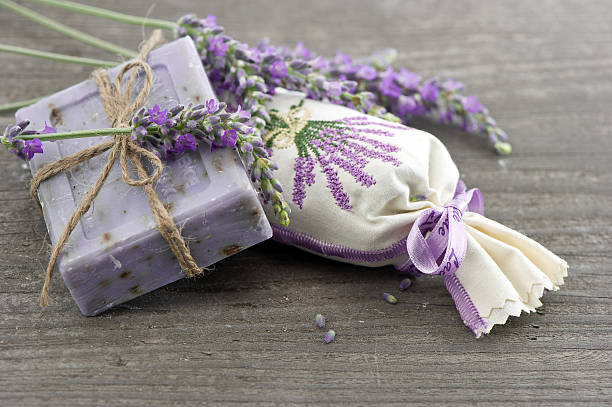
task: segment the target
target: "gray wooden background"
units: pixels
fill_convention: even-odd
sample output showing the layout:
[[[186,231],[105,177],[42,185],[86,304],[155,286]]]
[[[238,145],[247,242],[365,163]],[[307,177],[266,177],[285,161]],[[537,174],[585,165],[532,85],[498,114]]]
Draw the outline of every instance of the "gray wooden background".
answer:
[[[482,139],[445,126],[417,123],[443,140],[453,155],[468,185],[482,189],[488,216],[527,234],[568,260],[571,274],[561,291],[546,294],[541,312],[511,319],[507,325],[495,327],[491,335],[477,341],[463,325],[439,278],[422,278],[391,307],[379,298],[383,291],[396,292],[399,276],[391,269],[366,269],[327,261],[270,241],[219,263],[211,277],[176,283],[95,318],[82,317],[59,278],[55,280],[52,305],[42,311],[37,304],[48,248],[44,222],[26,192],[30,176],[20,161],[0,150],[0,406],[108,406],[237,405],[246,402],[259,405],[395,405],[435,403],[455,405],[525,403],[543,405],[603,404],[612,402],[612,254],[612,1],[455,1],[213,1],[179,0],[157,2],[112,0],[87,3],[139,15],[175,19],[188,12],[216,14],[231,35],[250,43],[268,36],[275,44],[301,41],[325,56],[339,50],[359,57],[384,46],[400,50],[399,65],[408,66],[425,75],[449,76],[461,81],[488,106],[514,142],[514,154],[503,159],[492,153]],[[45,95],[87,78],[90,69],[2,54],[0,58],[0,103]],[[113,58],[0,9],[0,42],[82,56]],[[143,29],[37,6],[44,13],[93,34],[135,49],[143,36]],[[326,346],[313,323],[315,313],[323,313],[337,334],[335,343]],[[2,128],[13,120],[9,114],[0,116]]]

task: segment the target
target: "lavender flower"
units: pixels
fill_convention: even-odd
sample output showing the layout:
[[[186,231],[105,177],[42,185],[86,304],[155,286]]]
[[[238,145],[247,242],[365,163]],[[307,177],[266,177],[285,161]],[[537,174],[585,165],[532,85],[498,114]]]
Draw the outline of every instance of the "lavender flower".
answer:
[[[288,73],[288,70],[286,64],[283,60],[277,60],[270,66],[269,70],[271,75],[277,79],[281,79],[286,77]]]
[[[325,335],[324,339],[325,343],[329,344],[330,343],[335,340],[335,331],[333,330],[329,330]]]
[[[464,99],[463,106],[466,112],[474,114],[477,113],[481,112],[483,108],[482,104],[477,100],[475,96],[469,96]]]
[[[43,129],[38,133],[43,134],[50,134],[58,132],[56,130],[56,129],[50,126],[49,127],[47,123],[45,120],[45,125]]]
[[[43,153],[42,144],[42,142],[37,138],[30,140],[26,140],[22,152],[27,155],[27,159],[30,160],[33,158],[35,153]]]
[[[158,125],[163,125],[167,117],[168,111],[166,110],[161,110],[159,106],[155,105],[152,109],[148,109],[147,111],[149,120],[154,123]]]
[[[439,92],[438,86],[435,80],[429,80],[419,88],[419,92],[423,100],[429,102],[436,102],[438,98]]]
[[[5,130],[2,137],[0,137],[0,142],[12,153],[24,160],[31,160],[36,153],[43,153],[42,143],[40,139],[33,136],[37,135],[55,133],[55,129],[49,126],[45,122],[45,127],[38,131],[26,130],[30,123],[30,122],[26,120],[12,126],[8,126]]]
[[[212,53],[215,57],[221,57],[225,56],[229,46],[227,45],[223,39],[224,38],[213,38],[210,42],[208,49],[208,51]]]
[[[178,136],[176,140],[174,149],[177,154],[182,154],[186,150],[194,151],[197,149],[195,140],[193,136],[189,133],[185,133]]]

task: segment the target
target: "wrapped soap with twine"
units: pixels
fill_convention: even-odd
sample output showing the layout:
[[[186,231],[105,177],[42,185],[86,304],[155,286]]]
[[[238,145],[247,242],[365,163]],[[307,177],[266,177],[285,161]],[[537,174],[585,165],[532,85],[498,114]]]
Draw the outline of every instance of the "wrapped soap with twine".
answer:
[[[31,123],[23,120],[5,131],[1,142],[17,155],[29,159],[34,174],[30,190],[38,204],[37,190],[54,245],[40,298],[41,306],[46,305],[56,261],[69,289],[84,314],[92,315],[185,276],[192,277],[204,273],[204,267],[270,237],[271,231],[257,196],[242,167],[241,157],[248,165],[269,167],[257,189],[269,201],[280,194],[261,187],[262,180],[282,189],[271,173],[275,168],[247,123],[250,118],[241,111],[228,112],[224,104],[215,100],[191,40],[182,39],[153,50],[161,41],[161,32],[156,30],[143,47],[137,60],[129,62],[119,68],[112,84],[105,69],[93,72],[94,84],[91,80],[59,93],[18,112],[17,116],[40,121],[53,120],[52,116],[62,116],[58,127],[71,127],[60,133],[48,126],[39,132],[26,130]],[[112,128],[78,130],[71,125],[87,118],[98,117],[100,103]],[[149,99],[170,105],[164,110],[157,104],[151,109],[141,108]],[[179,102],[194,102],[205,101],[202,105],[182,106]],[[100,142],[83,149],[83,141]],[[107,134],[113,139],[85,138]],[[68,216],[66,201],[73,205],[72,213]],[[60,222],[66,222],[61,234],[58,227]],[[133,97],[137,84],[142,88]],[[74,231],[80,222],[82,230]],[[196,148],[203,144],[210,148]],[[107,157],[97,157],[107,152]]]

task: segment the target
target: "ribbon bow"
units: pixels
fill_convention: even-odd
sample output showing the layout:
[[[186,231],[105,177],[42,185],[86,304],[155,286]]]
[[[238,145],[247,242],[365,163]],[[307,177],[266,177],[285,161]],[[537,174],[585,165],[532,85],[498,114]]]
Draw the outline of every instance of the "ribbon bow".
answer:
[[[466,190],[465,184],[460,180],[457,185],[454,197],[441,207],[431,208],[423,212],[414,223],[407,238],[407,249],[411,262],[418,271],[425,274],[443,276],[456,272],[464,260],[467,247],[467,234],[463,219],[463,215],[466,211],[484,214],[483,200],[480,191],[476,188]]]

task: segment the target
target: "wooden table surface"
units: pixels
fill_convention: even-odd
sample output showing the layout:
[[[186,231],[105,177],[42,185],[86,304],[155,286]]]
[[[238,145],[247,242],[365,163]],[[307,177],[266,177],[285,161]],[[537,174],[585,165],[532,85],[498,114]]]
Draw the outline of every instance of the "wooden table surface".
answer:
[[[274,43],[295,44],[298,40],[325,56],[339,50],[358,57],[385,46],[399,49],[398,66],[408,66],[425,75],[449,76],[462,82],[486,104],[514,142],[514,153],[503,159],[491,152],[483,139],[448,127],[420,122],[416,124],[434,133],[447,145],[469,186],[478,186],[483,193],[488,216],[533,237],[568,261],[571,274],[562,290],[546,294],[540,312],[515,318],[478,341],[462,323],[440,278],[422,278],[392,306],[381,300],[382,291],[396,290],[400,277],[391,269],[368,269],[332,262],[269,241],[219,263],[210,277],[172,284],[95,318],[83,318],[59,278],[55,278],[51,305],[42,311],[37,304],[49,247],[45,225],[27,192],[30,175],[21,162],[2,149],[0,190],[0,406],[107,406],[238,405],[246,402],[259,405],[316,405],[495,404],[523,403],[544,405],[612,403],[612,52],[612,3],[608,1],[366,1],[158,1],[153,8],[147,0],[86,2],[129,13],[173,20],[188,12],[216,14],[231,35],[251,44],[266,36]],[[0,55],[0,103],[45,95],[86,79],[91,69],[4,54]],[[75,55],[107,59],[113,57],[0,9],[0,42]],[[34,5],[41,12],[90,33],[134,49],[148,30]],[[337,333],[336,342],[327,346],[313,323],[315,313],[323,313]],[[11,115],[0,115],[2,128],[12,121]]]

